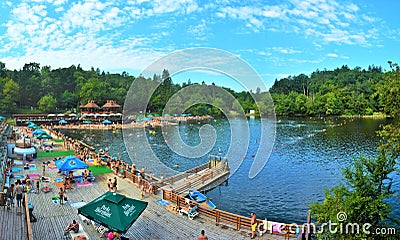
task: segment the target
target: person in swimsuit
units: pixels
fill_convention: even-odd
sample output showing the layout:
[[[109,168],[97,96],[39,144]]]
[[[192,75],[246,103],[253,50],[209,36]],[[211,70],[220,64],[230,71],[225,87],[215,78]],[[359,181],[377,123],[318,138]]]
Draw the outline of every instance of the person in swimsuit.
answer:
[[[253,212],[251,212],[251,225],[252,235],[251,237],[252,239],[255,238],[257,226],[256,218],[256,214]]]
[[[66,236],[70,233],[68,232],[72,230],[76,233],[80,232],[79,231],[79,224],[80,223],[76,222],[76,220],[72,220],[74,221],[70,224],[69,225],[65,230],[64,228],[65,233],[63,234]]]
[[[18,179],[16,183],[16,186],[14,190],[15,192],[17,202],[17,206],[20,207],[22,206],[23,191],[23,187],[20,180]]]
[[[60,201],[60,205],[63,205],[64,199],[64,194],[65,192],[63,188],[60,188],[58,195],[59,194]]]

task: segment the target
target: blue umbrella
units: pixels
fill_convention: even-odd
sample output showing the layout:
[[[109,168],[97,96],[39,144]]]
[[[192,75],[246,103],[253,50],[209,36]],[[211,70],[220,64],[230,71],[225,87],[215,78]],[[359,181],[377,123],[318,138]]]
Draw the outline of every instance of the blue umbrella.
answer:
[[[37,135],[46,133],[47,132],[42,129],[37,129],[33,131],[32,134]]]
[[[35,123],[31,123],[27,126],[30,128],[37,128],[38,127]]]
[[[69,123],[65,120],[63,119],[59,121],[59,124],[65,124]]]
[[[107,124],[111,124],[112,122],[111,121],[106,119],[107,120],[103,120],[102,123],[106,125]]]
[[[59,170],[64,172],[67,171],[72,171],[80,169],[84,169],[88,168],[88,165],[80,159],[76,157],[72,156],[68,156],[66,157],[55,162],[55,163]]]

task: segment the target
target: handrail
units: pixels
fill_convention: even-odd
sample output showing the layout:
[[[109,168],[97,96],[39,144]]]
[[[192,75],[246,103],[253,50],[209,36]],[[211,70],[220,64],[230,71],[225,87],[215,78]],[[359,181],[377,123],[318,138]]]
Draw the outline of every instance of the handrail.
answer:
[[[251,218],[228,212],[219,209],[215,209],[209,210],[205,208],[200,204],[197,209],[198,212],[208,218],[213,220],[218,224],[222,223],[226,225],[230,226],[237,230],[244,229],[251,230]],[[178,208],[183,205],[187,205],[186,204],[185,198],[171,191],[163,189],[163,199],[167,200],[177,205]],[[283,235],[284,237],[294,236],[293,229],[291,224],[279,223],[281,231],[280,232],[274,231],[267,231],[271,234]],[[260,219],[256,219],[257,223],[260,224],[264,221]],[[190,204],[198,204],[196,201],[190,200]]]
[[[207,168],[208,168],[208,163],[204,163],[204,164],[197,166],[191,169],[185,171],[170,177],[164,179],[163,182],[172,185],[170,184],[174,184],[174,182],[181,180],[185,178],[188,178],[189,174],[192,175],[198,173],[198,172],[203,170]]]
[[[28,240],[33,240],[33,235],[31,226],[30,217],[28,198],[27,194],[25,192],[24,194],[25,210],[26,216],[27,230],[27,234]]]

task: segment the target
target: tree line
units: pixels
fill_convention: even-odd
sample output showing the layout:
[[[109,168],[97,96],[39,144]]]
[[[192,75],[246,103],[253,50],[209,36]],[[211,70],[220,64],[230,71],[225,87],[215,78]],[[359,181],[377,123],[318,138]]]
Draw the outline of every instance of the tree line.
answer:
[[[391,123],[384,125],[377,133],[381,139],[381,143],[378,149],[378,155],[374,158],[361,157],[356,159],[347,167],[343,169],[344,182],[326,191],[324,200],[310,205],[311,213],[312,218],[316,220],[319,231],[315,236],[320,239],[399,239],[400,235],[399,225],[400,226],[399,216],[392,214],[393,206],[388,202],[391,201],[398,205],[398,189],[393,188],[395,174],[398,174],[398,162],[400,155],[400,66],[389,61],[390,69],[385,75],[384,84],[378,87],[385,94],[379,97],[384,111],[394,119]]]
[[[359,67],[352,69],[345,65],[333,70],[316,70],[308,76],[304,74],[292,76],[275,81],[270,90],[271,95],[274,101],[276,114],[281,115],[371,115],[375,113],[387,113],[384,107],[383,100],[386,94],[384,88],[388,72],[384,72],[381,67],[373,66],[369,66],[367,70]]]
[[[80,65],[63,68],[53,69],[49,66],[40,67],[40,63],[26,63],[21,70],[8,70],[4,63],[0,62],[0,111],[4,113],[47,112],[59,112],[72,111],[92,99],[101,106],[108,100],[114,100],[122,106],[126,101],[136,103],[146,101],[147,105],[143,111],[161,114],[168,100],[178,92],[176,100],[183,104],[168,107],[171,112],[180,112],[183,106],[188,112],[198,115],[221,115],[223,110],[229,113],[238,113],[242,108],[246,114],[252,109],[263,115],[273,114],[286,115],[365,115],[376,113],[389,113],[383,102],[386,90],[385,85],[388,72],[383,71],[381,67],[371,66],[367,69],[356,68],[352,69],[346,66],[332,70],[317,70],[309,75],[302,74],[276,80],[269,91],[272,97],[273,103],[267,93],[262,92],[258,89],[254,92],[237,92],[225,87],[221,88],[236,98],[237,102],[227,99],[224,94],[216,90],[214,83],[210,85],[191,83],[190,79],[182,84],[174,84],[167,70],[148,78],[142,76],[134,77],[125,72],[121,73],[106,73],[98,69],[83,70]],[[208,88],[197,88],[196,92],[184,95],[178,93],[184,88],[192,85],[206,85]],[[127,95],[130,87],[134,81],[141,81],[141,89],[137,89],[134,96]],[[157,86],[150,99],[143,99],[140,92],[152,89]],[[207,99],[206,103],[198,103],[202,100]]]

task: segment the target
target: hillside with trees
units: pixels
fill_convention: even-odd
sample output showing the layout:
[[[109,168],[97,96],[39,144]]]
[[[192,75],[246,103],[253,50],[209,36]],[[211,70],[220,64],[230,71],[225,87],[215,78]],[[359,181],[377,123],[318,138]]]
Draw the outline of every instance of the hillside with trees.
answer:
[[[0,62],[0,109],[1,113],[58,112],[73,111],[90,100],[102,105],[108,100],[114,100],[123,106],[130,87],[134,81],[141,81],[142,89],[137,89],[138,94],[129,97],[128,101],[139,102],[144,101],[148,102],[146,112],[161,113],[169,99],[184,88],[193,85],[206,85],[208,88],[197,88],[196,92],[185,95],[178,94],[177,101],[185,104],[176,107],[170,106],[169,110],[173,112],[189,107],[188,112],[198,115],[208,114],[217,116],[222,114],[220,106],[229,111],[236,112],[240,109],[238,102],[246,113],[253,109],[266,115],[273,113],[272,103],[265,93],[259,91],[253,92],[237,92],[225,87],[221,87],[236,98],[238,103],[226,99],[223,94],[218,92],[214,84],[209,85],[193,83],[174,84],[166,69],[159,76],[156,72],[152,78],[130,76],[125,72],[120,74],[105,72],[98,69],[83,70],[79,65],[66,68],[53,69],[49,66],[42,66],[38,63],[26,63],[21,70],[8,70],[5,64]],[[381,67],[371,66],[367,69],[356,68],[352,69],[346,66],[332,70],[317,70],[309,75],[302,74],[276,80],[270,90],[274,105],[276,115],[308,115],[312,116],[329,115],[368,115],[376,113],[389,113],[389,109],[385,108],[383,102],[385,98],[385,81],[387,73]],[[150,99],[143,99],[139,93],[145,89],[149,89],[158,86]],[[189,106],[202,98],[207,99],[208,104],[201,103]]]
[[[295,76],[291,76],[275,81],[270,90],[271,95],[274,101],[276,114],[281,115],[369,115],[380,112],[386,112],[383,107],[382,100],[384,93],[382,88],[385,82],[385,73],[381,67],[371,66],[366,70],[358,67],[351,69],[346,66],[332,70],[316,70],[309,76],[302,74]]]

